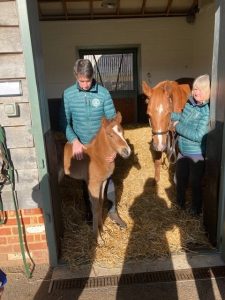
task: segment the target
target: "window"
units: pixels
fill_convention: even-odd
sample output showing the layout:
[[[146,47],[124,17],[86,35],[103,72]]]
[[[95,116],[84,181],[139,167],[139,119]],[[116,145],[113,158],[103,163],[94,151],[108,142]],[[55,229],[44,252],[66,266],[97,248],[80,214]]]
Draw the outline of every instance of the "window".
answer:
[[[111,92],[124,91],[131,91],[135,90],[134,69],[134,62],[136,58],[136,51],[127,49],[123,51],[105,49],[96,51],[94,50],[86,50],[80,51],[80,56],[87,59],[91,61],[94,68],[94,76],[97,81]]]

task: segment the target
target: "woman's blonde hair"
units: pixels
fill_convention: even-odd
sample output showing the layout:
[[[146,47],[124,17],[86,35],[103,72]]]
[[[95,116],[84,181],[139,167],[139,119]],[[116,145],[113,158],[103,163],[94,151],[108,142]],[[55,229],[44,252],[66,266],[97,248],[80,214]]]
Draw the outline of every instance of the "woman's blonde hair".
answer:
[[[204,74],[204,75],[199,76],[194,80],[193,85],[193,89],[197,88],[203,92],[204,96],[204,101],[205,101],[209,100],[210,96],[210,76],[208,74]]]

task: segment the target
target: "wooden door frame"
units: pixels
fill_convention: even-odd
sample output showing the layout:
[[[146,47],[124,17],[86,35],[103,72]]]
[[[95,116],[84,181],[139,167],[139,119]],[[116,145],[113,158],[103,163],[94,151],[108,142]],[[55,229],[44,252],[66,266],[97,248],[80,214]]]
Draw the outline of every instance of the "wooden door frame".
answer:
[[[39,26],[37,3],[36,1],[24,0],[16,0],[22,44],[27,46],[22,47],[25,60],[26,78],[28,85],[29,97],[29,101],[31,109],[32,121],[32,134],[34,138],[37,160],[41,193],[44,198],[43,205],[43,211],[44,215],[46,236],[48,245],[49,255],[49,261],[51,266],[56,266],[58,263],[58,252],[56,240],[53,211],[51,199],[51,193],[49,181],[49,174],[47,166],[47,158],[44,137],[50,127],[49,122],[48,110],[40,105],[46,102],[47,106],[47,99],[44,99],[45,86],[42,84],[40,79],[42,75],[39,70],[35,67],[35,57],[37,49],[33,45],[32,38],[38,39],[40,37],[35,34],[39,34]],[[40,86],[36,85],[40,82]],[[36,23],[38,25],[32,26]]]

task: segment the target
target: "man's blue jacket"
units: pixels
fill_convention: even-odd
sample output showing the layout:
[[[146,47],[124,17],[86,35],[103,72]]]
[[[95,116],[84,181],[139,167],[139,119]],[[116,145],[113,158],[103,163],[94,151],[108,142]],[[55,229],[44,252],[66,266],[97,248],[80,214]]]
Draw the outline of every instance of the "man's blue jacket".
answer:
[[[68,141],[72,142],[77,138],[83,144],[89,143],[96,134],[101,126],[102,117],[107,117],[105,118],[110,119],[114,117],[116,113],[112,98],[108,90],[101,86],[96,82],[94,80],[91,89],[87,91],[80,89],[78,83],[76,83],[65,90],[63,94],[63,106],[61,110],[61,124],[63,124],[64,130],[63,130],[66,135]]]

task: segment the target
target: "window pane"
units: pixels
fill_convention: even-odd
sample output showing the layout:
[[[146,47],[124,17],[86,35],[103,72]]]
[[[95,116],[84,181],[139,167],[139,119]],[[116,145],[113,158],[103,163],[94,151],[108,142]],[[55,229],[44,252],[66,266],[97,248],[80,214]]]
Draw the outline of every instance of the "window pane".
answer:
[[[84,58],[88,59],[92,62],[94,69],[94,75],[96,80],[110,91],[119,91],[132,90],[134,89],[133,80],[133,53],[126,53],[122,54],[110,54],[88,55],[84,55]]]

